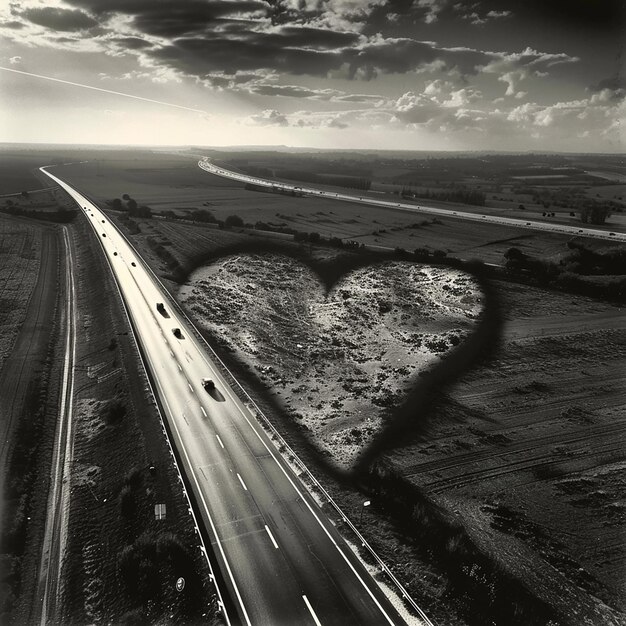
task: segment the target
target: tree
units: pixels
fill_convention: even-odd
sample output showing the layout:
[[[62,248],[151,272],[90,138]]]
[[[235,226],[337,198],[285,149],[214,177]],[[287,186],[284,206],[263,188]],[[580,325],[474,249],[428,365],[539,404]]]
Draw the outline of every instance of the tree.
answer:
[[[21,192],[21,196],[28,199],[29,195],[28,191],[25,190]]]
[[[111,204],[114,209],[118,210],[122,209],[122,201],[118,198],[116,198],[112,200]]]
[[[593,204],[595,205],[586,205],[581,210],[581,221],[584,223],[590,223],[596,225],[604,224],[607,218],[610,214],[610,207],[599,205]]]
[[[129,210],[136,210],[137,208],[137,203],[134,199],[130,198],[128,198],[127,201],[127,205]]]
[[[511,247],[504,253],[504,257],[507,261],[520,262],[524,260],[526,256],[519,248]]]
[[[243,227],[244,225],[243,219],[237,215],[230,215],[225,219],[224,225],[226,228],[239,227]]]
[[[125,193],[122,195],[122,199],[126,201],[130,200],[130,198],[129,194]]]

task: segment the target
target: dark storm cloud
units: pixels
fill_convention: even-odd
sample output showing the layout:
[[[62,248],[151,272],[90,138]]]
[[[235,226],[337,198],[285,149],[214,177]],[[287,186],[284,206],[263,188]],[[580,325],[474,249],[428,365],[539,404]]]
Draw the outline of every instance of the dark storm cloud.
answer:
[[[122,49],[138,50],[146,48],[152,46],[152,44],[145,40],[138,37],[118,37],[110,39],[112,42],[118,44]]]
[[[465,48],[440,48],[430,42],[423,42],[405,38],[379,40],[361,47],[358,51],[346,51],[346,56],[349,60],[351,77],[355,76],[358,71],[363,72],[363,77],[370,78],[376,76],[377,72],[390,73],[404,73],[419,69],[438,61],[443,69],[456,70],[463,76],[475,74],[480,66],[488,63],[493,57],[487,53],[481,51]]]
[[[204,32],[221,19],[244,14],[259,12],[263,14],[267,12],[267,5],[259,0],[188,0],[176,2],[169,0],[67,0],[70,4],[87,10],[91,13],[105,17],[112,14],[122,14],[132,18],[133,26],[142,33],[167,38],[175,38]]]
[[[76,7],[98,16],[103,25],[116,14],[127,18],[129,32],[112,40],[124,49],[141,51],[147,60],[185,74],[211,81],[211,74],[266,71],[297,75],[371,80],[380,74],[399,74],[418,71],[448,71],[463,79],[483,71],[506,73],[511,93],[516,92],[514,84],[526,76],[525,67],[543,71],[555,64],[573,60],[566,55],[545,55],[529,48],[523,53],[486,52],[471,46],[449,47],[414,37],[390,37],[375,33],[368,37],[349,24],[362,24],[377,11],[374,0],[360,4],[348,2],[300,2],[301,11],[294,10],[295,2],[248,0],[188,0],[177,2],[166,0],[66,0]],[[421,19],[439,20],[447,11],[458,14],[465,5],[449,0],[424,0],[408,3],[398,0],[389,0],[383,8],[392,11],[411,13]],[[49,23],[56,15],[57,27],[63,13],[67,27],[83,28],[96,22],[80,10],[30,9],[40,17],[47,16]],[[472,10],[484,16],[510,14],[512,1],[484,0],[470,4]],[[163,39],[159,44],[147,44],[143,37]],[[275,18],[277,13],[286,19],[280,25]],[[263,89],[278,93],[278,88],[274,85]],[[337,19],[337,28],[327,26]],[[297,92],[293,97],[310,97]],[[217,86],[229,79],[217,79]],[[458,20],[467,25],[467,21],[457,15]]]
[[[600,91],[604,89],[609,89],[615,91],[622,90],[626,90],[626,76],[615,76],[606,78],[589,87],[592,91],[596,92]]]
[[[35,24],[54,30],[61,31],[72,31],[85,30],[98,25],[97,21],[88,15],[79,10],[45,7],[40,8],[33,8],[27,9],[20,13],[20,16]]]
[[[319,28],[301,27],[292,27],[286,26],[272,33],[264,35],[264,44],[272,46],[305,47],[310,48],[325,48],[329,49],[350,46],[356,43],[359,39],[359,35],[352,32],[347,32],[331,31]]]
[[[528,49],[520,53],[511,54],[488,52],[467,48],[441,48],[430,42],[422,42],[411,39],[382,39],[350,45],[354,40],[354,33],[338,33],[329,38],[319,29],[295,28],[282,28],[270,33],[244,29],[236,33],[215,33],[210,37],[197,37],[181,38],[147,52],[152,60],[189,75],[204,78],[213,72],[235,73],[239,71],[270,70],[295,75],[327,76],[329,72],[341,70],[346,78],[371,80],[379,74],[400,74],[434,67],[439,70],[454,71],[462,78],[477,74],[482,70],[508,72],[530,68],[535,71],[544,70],[556,64],[577,60],[565,54],[545,54]],[[345,43],[336,47],[331,46],[332,41]],[[311,40],[314,47],[307,45]]]
[[[338,69],[342,62],[341,56],[335,52],[294,48],[284,48],[276,38],[259,33],[248,32],[245,39],[214,36],[209,39],[203,38],[189,38],[179,39],[150,53],[150,57],[187,74],[202,77],[213,71],[222,71],[228,74],[233,74],[238,70],[247,71],[263,69],[272,69],[294,74],[306,74],[316,76],[324,76],[332,69]]]
[[[384,99],[381,95],[365,94],[347,94],[334,98],[334,100],[342,102],[359,103],[373,102],[377,102]]]
[[[279,85],[263,84],[261,85],[255,85],[246,89],[251,93],[266,96],[276,96],[300,98],[311,98],[318,97],[322,94],[318,91],[294,85]]]
[[[25,23],[13,20],[12,21],[6,22],[0,22],[0,26],[4,28],[8,28],[17,30],[22,29],[25,27]]]

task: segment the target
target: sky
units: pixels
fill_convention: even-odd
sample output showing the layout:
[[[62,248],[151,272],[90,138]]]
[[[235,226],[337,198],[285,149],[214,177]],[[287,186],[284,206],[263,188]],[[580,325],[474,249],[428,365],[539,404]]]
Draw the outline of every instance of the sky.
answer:
[[[359,149],[626,152],[626,77],[622,50],[626,41],[626,0],[239,0],[0,0],[0,142],[149,145],[279,145],[318,148]]]

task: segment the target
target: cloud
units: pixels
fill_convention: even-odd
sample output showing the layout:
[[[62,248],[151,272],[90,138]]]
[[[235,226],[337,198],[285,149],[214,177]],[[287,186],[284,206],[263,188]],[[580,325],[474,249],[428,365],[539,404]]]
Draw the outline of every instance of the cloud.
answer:
[[[244,119],[243,123],[248,125],[261,126],[288,126],[289,124],[287,117],[274,109],[267,109],[258,114],[249,116]]]
[[[98,21],[79,10],[50,7],[34,7],[23,10],[19,15],[32,23],[57,31],[79,31],[89,29],[98,25]]]
[[[340,91],[329,89],[323,89],[319,90],[293,85],[258,84],[246,88],[246,91],[259,95],[275,97],[278,96],[282,97],[301,98],[325,100],[329,100],[335,96],[343,93]]]
[[[620,100],[626,96],[626,76],[621,76],[616,74],[616,75],[602,80],[595,84],[588,87],[590,91],[595,92],[595,96],[603,100]]]
[[[21,56],[14,56],[9,58],[9,63],[13,65],[15,64],[19,64],[21,62],[22,58]]]
[[[120,48],[124,50],[139,50],[150,47],[154,44],[146,40],[139,37],[134,37],[130,36],[128,37],[114,37],[109,40],[112,43],[119,45]]]
[[[547,74],[546,70],[558,65],[579,62],[579,58],[563,53],[550,53],[540,52],[528,47],[520,53],[493,53],[491,60],[481,68],[482,72],[487,73],[498,74],[498,80],[507,84],[505,95],[510,96],[516,96],[518,84],[531,75],[544,78]]]
[[[626,107],[626,99],[622,98],[617,102],[600,98],[595,94],[591,98],[569,101],[558,102],[550,105],[540,105],[536,103],[525,103],[510,110],[506,117],[507,121],[512,122],[519,132],[534,132],[541,131],[539,135],[545,139],[551,136],[556,138],[566,136],[575,136],[583,129],[600,136],[609,137],[611,132],[620,130],[620,123],[623,118]]]

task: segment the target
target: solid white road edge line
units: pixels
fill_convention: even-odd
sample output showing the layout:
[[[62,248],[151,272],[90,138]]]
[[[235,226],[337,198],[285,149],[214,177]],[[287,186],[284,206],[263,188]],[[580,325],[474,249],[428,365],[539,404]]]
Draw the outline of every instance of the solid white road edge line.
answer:
[[[216,437],[219,443],[222,448],[223,449],[224,449],[224,445],[219,435],[217,434],[216,433]]]

